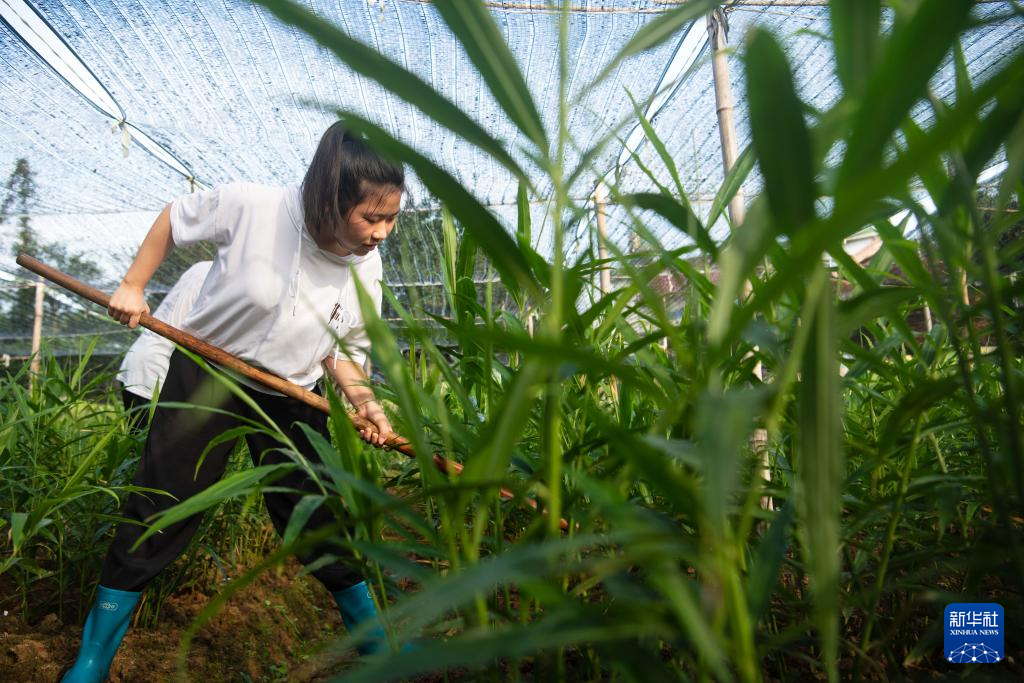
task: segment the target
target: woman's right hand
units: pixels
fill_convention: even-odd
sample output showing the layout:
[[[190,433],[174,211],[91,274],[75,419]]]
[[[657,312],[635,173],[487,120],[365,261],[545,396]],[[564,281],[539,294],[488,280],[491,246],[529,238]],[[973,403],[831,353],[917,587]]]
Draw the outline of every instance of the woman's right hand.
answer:
[[[113,318],[123,324],[127,325],[131,328],[136,328],[142,315],[150,313],[150,309],[145,299],[143,288],[132,285],[123,281],[111,297],[107,313]]]

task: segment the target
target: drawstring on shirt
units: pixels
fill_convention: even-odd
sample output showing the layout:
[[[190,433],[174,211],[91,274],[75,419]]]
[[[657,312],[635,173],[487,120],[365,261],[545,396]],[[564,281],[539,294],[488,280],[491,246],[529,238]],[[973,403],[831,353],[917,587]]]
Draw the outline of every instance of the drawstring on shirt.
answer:
[[[301,254],[302,248],[303,237],[300,226],[297,242],[297,247],[295,255],[293,258],[293,264],[292,269],[293,273],[291,281],[289,285],[289,292],[292,296],[293,300],[292,311],[292,317],[295,317],[297,300],[299,295],[300,285]]]
[[[352,279],[355,275],[353,264],[349,263],[348,268],[348,278],[343,286],[339,287],[337,300],[327,324],[334,332],[335,340],[332,361],[335,368],[339,357],[340,348],[337,342],[341,337],[341,332],[344,327],[352,328],[357,322],[356,315],[341,304],[352,284]],[[292,297],[292,317],[296,316],[297,301],[301,293],[301,266],[302,244],[305,237],[305,229],[301,221],[296,221],[293,216],[293,223],[298,230],[296,251],[293,257],[292,269],[292,275],[289,285],[289,293]]]
[[[353,328],[357,321],[356,316],[344,306],[342,302],[352,284],[352,277],[354,277],[354,270],[350,263],[348,270],[348,279],[344,285],[339,288],[337,300],[327,324],[333,331],[336,338],[340,338],[343,327]],[[296,316],[297,301],[301,293],[301,259],[303,236],[300,226],[297,246],[293,259],[291,280],[289,286],[289,293],[292,297],[292,317]],[[333,362],[335,368],[339,357],[340,349],[336,341],[334,345]]]

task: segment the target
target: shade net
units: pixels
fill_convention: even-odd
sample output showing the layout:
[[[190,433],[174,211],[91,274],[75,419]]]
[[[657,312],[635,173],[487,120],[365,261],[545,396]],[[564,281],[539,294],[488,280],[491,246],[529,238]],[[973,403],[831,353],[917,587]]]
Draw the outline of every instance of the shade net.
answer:
[[[235,180],[282,185],[300,180],[322,132],[342,108],[375,122],[450,173],[511,230],[516,222],[518,181],[498,163],[375,82],[358,75],[301,31],[281,23],[263,8],[237,0],[197,3],[113,0],[20,3],[4,0],[0,11],[0,179],[11,178],[0,192],[5,209],[0,232],[0,353],[20,358],[28,354],[34,318],[35,278],[14,263],[14,250],[24,243],[24,228],[31,227],[36,252],[104,290],[112,291],[160,208],[177,195]],[[626,60],[598,88],[585,89],[611,57],[643,28],[679,3],[672,0],[575,0],[569,13],[568,148],[563,162],[571,169],[584,151],[611,134],[611,140],[569,190],[587,212],[569,223],[565,258],[571,262],[594,251],[593,191],[600,177],[611,178],[626,192],[650,191],[673,182],[653,145],[639,133],[632,98],[641,104],[677,166],[684,187],[698,215],[706,216],[723,174],[707,28],[703,18],[654,49]],[[535,181],[531,197],[532,243],[542,255],[552,254],[551,181],[529,158],[529,143],[505,114],[432,4],[418,0],[307,0],[303,5],[423,79],[506,145]],[[794,70],[799,93],[814,109],[825,110],[842,95],[831,58],[828,6],[821,0],[748,0],[728,5],[729,66],[739,148],[751,142],[743,92],[742,37],[756,26],[781,38]],[[400,302],[420,317],[451,315],[443,290],[437,205],[414,176],[397,233],[382,247],[386,279]],[[537,0],[512,0],[486,3],[523,72],[550,138],[558,127],[558,16]],[[50,288],[44,298],[43,335],[54,353],[77,353],[85,340],[97,339],[98,353],[119,353],[135,334],[111,322],[96,308]],[[981,80],[1023,43],[1024,21],[1011,2],[981,2],[974,11],[979,23],[962,41],[965,60],[971,79]],[[687,237],[653,215],[633,214],[612,202],[607,206],[608,234],[614,250],[626,254],[649,247],[634,229],[639,217],[655,242],[671,249],[687,244]],[[213,252],[200,247],[174,252],[149,287],[152,308],[186,267]],[[931,85],[937,98],[954,99],[954,68],[951,56]],[[28,161],[33,186],[27,194],[13,173],[20,158]],[[748,202],[762,190],[756,169],[742,188]],[[483,288],[496,277],[483,261],[473,277]],[[922,103],[915,116],[927,127],[933,110]],[[496,285],[496,306],[515,309]],[[720,220],[712,234],[724,239],[728,227]],[[386,306],[385,318],[395,320],[398,312]]]

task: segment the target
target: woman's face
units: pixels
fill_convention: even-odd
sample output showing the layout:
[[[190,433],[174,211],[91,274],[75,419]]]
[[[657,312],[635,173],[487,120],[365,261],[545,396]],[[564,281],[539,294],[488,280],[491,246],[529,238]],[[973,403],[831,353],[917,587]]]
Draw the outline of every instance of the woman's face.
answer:
[[[400,207],[402,192],[396,187],[373,187],[367,191],[363,200],[353,208],[341,225],[335,228],[332,236],[327,236],[328,245],[320,245],[329,251],[343,255],[365,255],[377,247],[394,229]]]

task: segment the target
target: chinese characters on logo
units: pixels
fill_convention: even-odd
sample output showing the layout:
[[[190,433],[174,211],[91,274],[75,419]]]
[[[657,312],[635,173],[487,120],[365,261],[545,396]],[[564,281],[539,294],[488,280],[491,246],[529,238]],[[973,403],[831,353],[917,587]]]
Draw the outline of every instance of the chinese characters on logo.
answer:
[[[974,627],[991,628],[999,628],[998,617],[1000,613],[993,611],[951,611],[949,615],[950,616],[949,627],[954,628]]]

